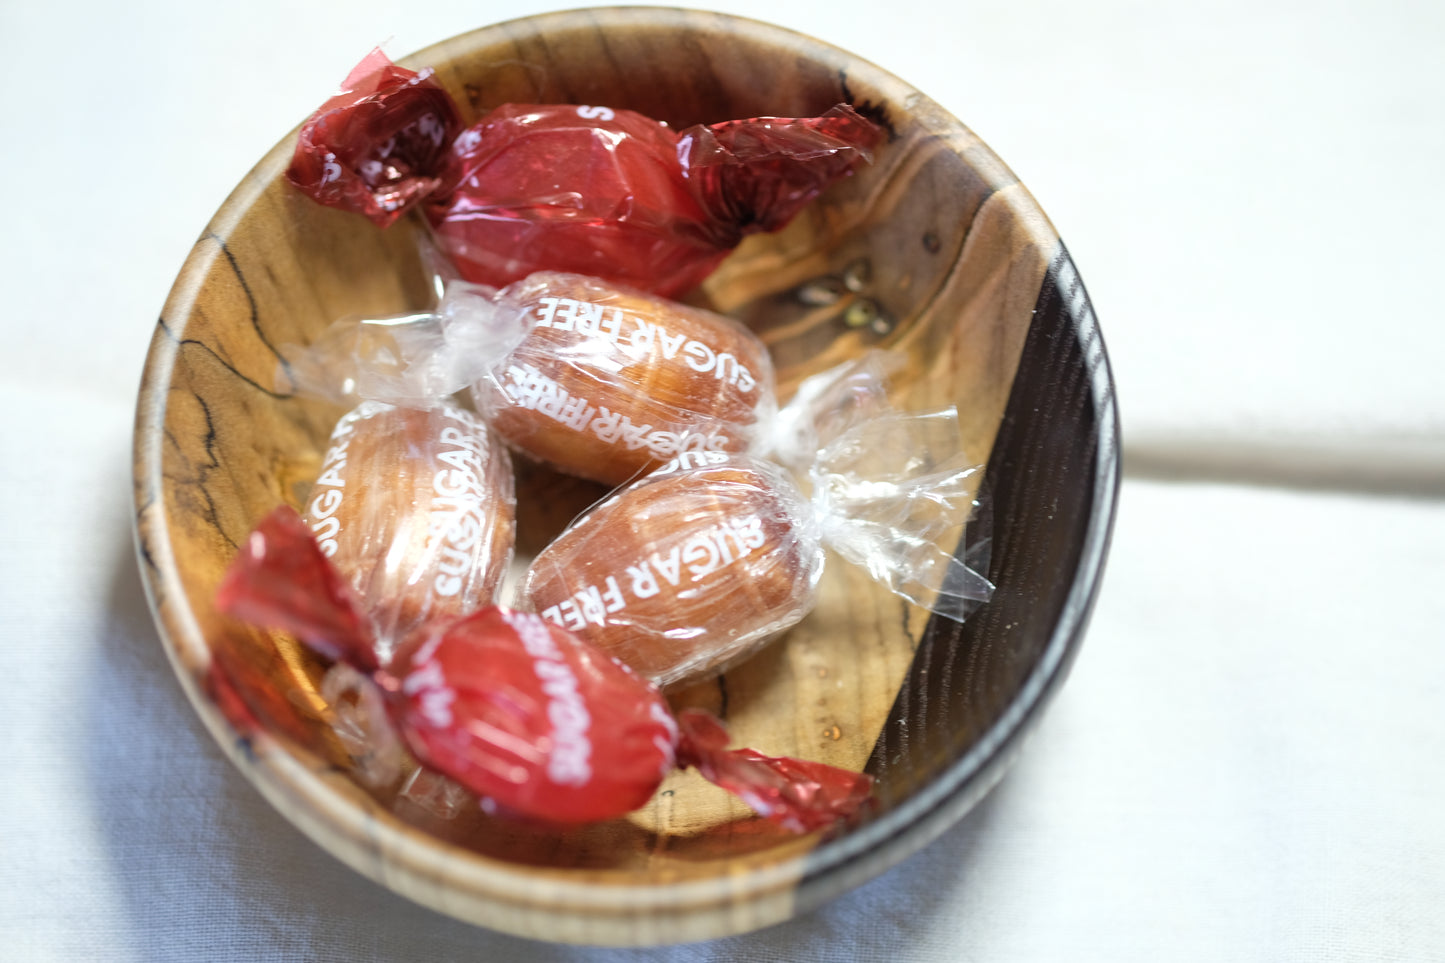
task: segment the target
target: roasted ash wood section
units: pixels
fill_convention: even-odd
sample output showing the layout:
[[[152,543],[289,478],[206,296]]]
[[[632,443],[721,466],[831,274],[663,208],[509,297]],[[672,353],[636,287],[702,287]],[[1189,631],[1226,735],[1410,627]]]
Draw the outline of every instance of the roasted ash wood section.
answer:
[[[1004,718],[1022,686],[1056,684],[1076,651],[1055,628],[1082,632],[1095,596],[1075,586],[1097,587],[1104,546],[1090,544],[1090,521],[1117,497],[1118,425],[1101,338],[1081,280],[1062,244],[1042,287],[1011,396],[989,463],[985,501],[990,530],[974,535],[991,539],[990,577],[999,588],[991,602],[962,625],[946,620],[932,620],[869,763],[869,771],[888,774],[882,784],[901,799],[917,791],[930,772],[926,761],[947,758],[979,743],[981,734]],[[1036,588],[1053,580],[1058,587],[1043,593]]]
[[[289,136],[257,165],[197,241],[157,325],[137,414],[136,496],[139,555],[166,647],[196,708],[228,753],[278,810],[337,857],[394,890],[449,914],[522,935],[573,942],[647,944],[715,937],[773,923],[906,855],[910,841],[855,858],[870,833],[899,836],[889,819],[973,747],[1008,692],[1008,646],[1007,613],[985,616],[959,640],[837,558],[827,565],[817,610],[778,643],[722,677],[672,694],[676,704],[701,704],[725,716],[737,744],[878,773],[879,809],[834,837],[788,835],[755,818],[735,800],[689,773],[673,775],[648,806],[624,820],[562,832],[489,819],[477,811],[444,821],[356,783],[317,686],[324,666],[287,638],[243,630],[217,617],[210,600],[222,572],[254,523],[276,503],[302,503],[340,410],[292,397],[277,368],[282,345],[308,342],[338,317],[397,313],[426,303],[410,221],[383,233],[358,217],[317,207],[291,190],[281,177],[294,141]],[[971,454],[988,464],[996,508],[1012,524],[1035,496],[999,490],[1000,483],[1051,469],[1052,440],[1039,449],[1032,433],[1058,426],[1028,421],[1014,373],[1041,334],[1030,325],[1059,243],[1050,226],[1013,175],[969,130],[894,77],[816,40],[758,23],[679,9],[634,8],[550,14],[466,34],[406,59],[413,66],[429,66],[473,117],[503,102],[574,102],[631,108],[678,126],[758,115],[812,115],[846,100],[885,125],[890,135],[869,168],[834,188],[781,233],[751,238],[690,300],[731,313],[758,330],[778,360],[785,394],[802,378],[877,345],[906,358],[896,397],[905,408],[957,404]],[[526,465],[517,528],[524,560],[601,490]],[[1044,526],[1001,541],[999,576],[1007,606],[1021,605],[1036,581],[1068,578],[1073,555],[1030,555],[1037,546],[1078,535]],[[972,703],[937,688],[939,652],[985,664],[963,678]],[[994,445],[1001,424],[1010,450],[1039,452],[1021,469]],[[937,723],[925,746],[907,734]]]
[[[848,841],[847,852],[822,852],[799,888],[799,905],[811,906],[876,873],[880,852],[915,853],[955,822],[998,780],[1073,664],[1101,583],[1119,485],[1119,424],[1106,353],[1093,309],[1068,251],[1059,243],[1041,284],[1004,415],[988,462],[981,517],[958,548],[961,555],[989,549],[988,575],[998,588],[994,598],[964,623],[930,619],[865,769],[877,777],[882,814]]]

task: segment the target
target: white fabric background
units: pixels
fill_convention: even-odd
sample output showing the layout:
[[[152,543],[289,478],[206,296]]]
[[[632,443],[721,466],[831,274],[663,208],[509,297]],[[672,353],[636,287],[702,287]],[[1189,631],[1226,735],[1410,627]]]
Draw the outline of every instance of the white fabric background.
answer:
[[[1424,2],[1155,4],[711,3],[812,33],[884,66],[932,95],[982,135],[1034,191],[1071,247],[1095,303],[1119,380],[1127,478],[1104,591],[1075,671],[1015,769],[975,811],[925,852],[815,913],[756,935],[651,951],[608,951],[520,941],[449,920],[402,900],[341,866],[274,814],[203,733],[168,669],[143,600],[130,540],[130,428],[141,367],[158,310],[196,235],[253,161],[297,123],[373,44],[400,55],[473,27],[554,7],[540,4],[435,2],[42,4],[0,0],[3,226],[0,230],[0,628],[6,649],[0,701],[0,958],[22,960],[1038,960],[1430,960],[1445,957],[1445,470],[1445,397],[1436,368],[1445,343],[1438,293],[1445,207],[1445,6]]]

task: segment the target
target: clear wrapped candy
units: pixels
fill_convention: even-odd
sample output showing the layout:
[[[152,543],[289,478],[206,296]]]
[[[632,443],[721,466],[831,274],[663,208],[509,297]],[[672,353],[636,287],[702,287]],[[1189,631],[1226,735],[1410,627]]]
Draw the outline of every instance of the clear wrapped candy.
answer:
[[[515,498],[511,461],[507,451],[475,415],[449,402],[422,411],[368,400],[348,412],[336,423],[318,476],[304,504],[302,516],[321,548],[364,601],[381,661],[386,661],[396,646],[424,623],[467,613],[493,602],[513,553]]]
[[[467,389],[484,420],[512,447],[570,474],[615,486],[688,451],[748,451],[770,430],[777,409],[772,364],[764,344],[742,325],[721,315],[582,275],[542,271],[499,291],[458,282],[451,283],[435,312],[393,318],[339,321],[306,348],[288,348],[285,377],[300,390],[339,401],[369,398],[416,406],[440,404],[456,391]]]

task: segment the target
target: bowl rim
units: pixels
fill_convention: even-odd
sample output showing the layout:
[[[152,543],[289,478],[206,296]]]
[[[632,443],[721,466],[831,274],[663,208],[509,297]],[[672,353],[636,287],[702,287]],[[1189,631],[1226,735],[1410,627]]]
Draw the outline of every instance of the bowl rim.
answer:
[[[520,935],[568,940],[555,915],[623,913],[626,945],[688,941],[745,932],[801,913],[905,860],[941,835],[998,783],[1063,682],[1079,649],[1101,582],[1116,511],[1120,479],[1117,407],[1110,368],[1092,307],[1075,272],[1071,279],[1080,294],[1065,311],[1068,335],[1098,352],[1088,377],[1097,424],[1096,467],[1084,541],[1063,607],[1041,655],[1008,705],[966,752],[900,803],[851,830],[740,875],[640,883],[609,879],[607,887],[594,884],[611,873],[634,877],[632,871],[570,870],[517,864],[465,850],[402,823],[340,777],[316,773],[279,733],[240,733],[205,691],[204,670],[210,659],[200,624],[188,604],[166,533],[164,512],[144,512],[162,488],[166,395],[190,309],[215,259],[230,256],[221,241],[290,160],[294,128],[251,169],[213,216],[194,247],[173,285],[146,360],[136,410],[134,442],[135,544],[146,593],[163,647],[191,704],[219,745],[269,803],[312,840],[357,871],[408,898],[464,920]],[[480,34],[601,14],[693,26],[702,18],[720,19],[770,43],[809,47],[846,59],[874,81],[896,85],[933,104],[924,94],[867,60],[815,37],[749,17],[667,7],[619,6],[554,11],[483,26],[429,46],[398,61],[413,65],[448,56],[448,45]],[[648,940],[646,916],[661,910],[700,914],[695,931],[670,932]],[[738,903],[792,890],[784,915],[738,920]],[[1046,226],[1048,220],[1022,184],[1005,201]],[[1060,241],[1044,284],[1074,267]],[[599,943],[598,918],[587,918],[583,942]],[[966,131],[970,129],[939,106],[937,114]],[[1005,167],[981,139],[977,149]],[[173,331],[165,318],[182,319]]]

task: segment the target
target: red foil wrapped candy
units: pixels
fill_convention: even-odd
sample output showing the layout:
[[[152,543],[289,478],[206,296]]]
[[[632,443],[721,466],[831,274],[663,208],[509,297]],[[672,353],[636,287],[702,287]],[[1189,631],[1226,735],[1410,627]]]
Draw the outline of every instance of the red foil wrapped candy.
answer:
[[[670,296],[680,295],[702,281],[746,234],[780,229],[831,183],[850,174],[882,139],[883,130],[844,103],[812,118],[750,118],[688,128],[680,132],[635,112],[607,106],[506,103],[465,129],[436,102],[444,93],[428,77],[391,64],[378,51],[366,59],[347,79],[345,91],[328,101],[303,127],[288,176],[296,186],[323,204],[363,213],[385,227],[403,210],[425,200],[425,216],[464,280],[500,287],[541,269],[586,274]],[[448,154],[435,157],[428,148],[438,127],[454,134]]]
[[[704,713],[688,709],[675,718],[658,690],[625,666],[565,630],[531,614],[492,606],[460,619],[441,620],[411,637],[388,666],[380,667],[368,624],[343,577],[333,568],[293,509],[274,510],[251,534],[217,590],[218,609],[245,621],[291,632],[323,655],[341,660],[372,677],[384,696],[388,715],[416,759],[476,793],[493,809],[564,825],[618,817],[646,803],[672,768],[688,764],[739,796],[762,815],[798,832],[823,828],[859,809],[870,796],[871,777],[820,764],[768,757],[749,750],[728,750],[722,726]]]
[[[449,189],[455,182],[455,169],[450,147],[461,125],[453,100],[432,78],[431,69],[415,72],[395,65],[379,50],[374,50],[355,67],[338,93],[326,101],[303,126],[287,177],[299,188],[321,204],[362,213],[382,227],[389,225],[426,197]]]

